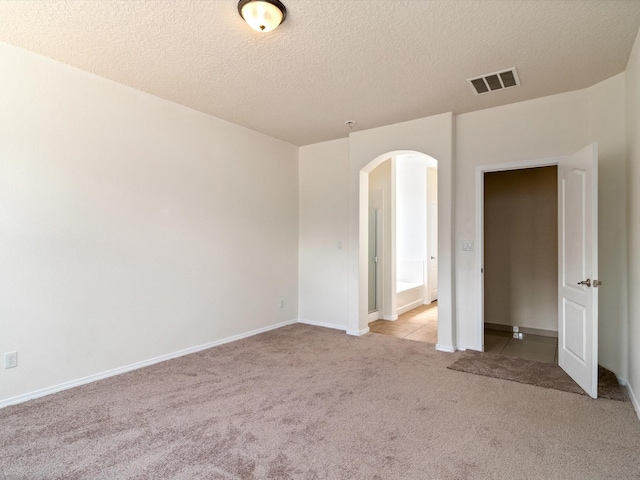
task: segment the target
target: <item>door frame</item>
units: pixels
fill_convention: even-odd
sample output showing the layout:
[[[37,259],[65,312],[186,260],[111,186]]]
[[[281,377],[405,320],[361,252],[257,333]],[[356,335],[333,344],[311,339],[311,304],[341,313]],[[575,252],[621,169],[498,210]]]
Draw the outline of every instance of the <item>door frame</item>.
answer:
[[[476,309],[476,349],[479,351],[484,351],[484,275],[483,271],[484,265],[484,173],[525,169],[550,166],[558,166],[561,157],[553,157],[551,158],[527,160],[476,166],[476,265],[475,280],[478,287],[479,296],[477,300]]]
[[[376,241],[376,255],[378,258],[376,269],[376,309],[372,311],[368,312],[368,320],[371,322],[381,318],[385,303],[384,298],[385,293],[383,279],[384,281],[384,261],[385,257],[384,252],[384,214],[384,198],[382,190],[372,190],[369,194],[373,193],[379,197],[379,206],[376,210],[376,227],[375,231]]]
[[[430,240],[432,239],[433,230],[435,230],[436,246],[437,244],[438,229],[437,214],[437,202],[435,205],[435,212],[436,220],[434,223],[431,207],[431,206],[435,204],[427,202],[427,231],[428,243],[426,256],[425,281],[425,285],[427,290],[423,296],[425,304],[430,304],[437,300],[437,292],[434,298],[433,291],[435,286],[437,291],[438,283],[437,279],[438,259],[438,248],[433,252],[433,250],[429,251]],[[436,254],[435,263],[435,281],[432,272],[431,256],[432,252]]]

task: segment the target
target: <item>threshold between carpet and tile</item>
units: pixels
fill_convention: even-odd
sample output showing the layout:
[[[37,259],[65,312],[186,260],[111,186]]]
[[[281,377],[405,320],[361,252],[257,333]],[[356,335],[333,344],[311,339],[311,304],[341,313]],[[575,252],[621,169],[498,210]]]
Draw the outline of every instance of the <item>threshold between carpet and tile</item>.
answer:
[[[375,334],[356,337],[325,328],[295,324],[0,410],[0,478],[57,479],[181,478],[312,479],[504,479],[637,478],[640,474],[640,424],[630,403],[599,399],[446,369],[463,354],[436,352],[434,345]]]
[[[397,320],[393,321],[383,320],[376,320],[368,324],[371,332],[412,340],[436,344],[438,332],[438,305],[436,300],[433,303],[417,307],[400,315]]]

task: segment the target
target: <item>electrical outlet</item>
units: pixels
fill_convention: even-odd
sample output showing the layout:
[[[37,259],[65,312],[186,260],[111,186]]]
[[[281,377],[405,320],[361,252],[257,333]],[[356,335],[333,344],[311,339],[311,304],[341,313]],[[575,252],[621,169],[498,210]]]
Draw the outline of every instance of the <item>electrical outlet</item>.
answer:
[[[280,308],[284,308],[285,304],[285,303],[284,299],[281,299],[279,305]]]
[[[10,368],[17,367],[17,351],[12,351],[14,352],[8,352],[4,353],[4,368],[6,369]]]

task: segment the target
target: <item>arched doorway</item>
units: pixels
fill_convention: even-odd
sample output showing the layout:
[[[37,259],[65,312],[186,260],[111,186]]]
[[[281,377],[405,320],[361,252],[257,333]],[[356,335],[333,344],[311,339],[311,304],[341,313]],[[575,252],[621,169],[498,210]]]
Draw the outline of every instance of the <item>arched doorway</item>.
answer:
[[[437,329],[434,319],[438,288],[438,229],[437,160],[429,155],[415,151],[396,151],[378,156],[361,170],[360,194],[361,228],[363,222],[362,213],[366,211],[366,228],[361,230],[360,244],[365,247],[366,263],[359,266],[366,271],[366,284],[359,287],[366,291],[367,307],[367,322],[373,321],[376,327],[388,322],[396,335],[437,344]],[[407,322],[413,314],[422,314],[431,305],[429,324],[417,322]],[[400,314],[402,319],[394,324]]]
[[[452,112],[440,115],[358,132],[352,132],[344,146],[348,148],[349,212],[347,333],[356,336],[369,333],[368,320],[367,274],[368,238],[368,174],[372,169],[390,156],[405,153],[423,153],[438,160],[438,342],[436,350],[452,352],[457,348],[455,282],[456,250],[454,240],[454,149],[455,145],[454,130],[454,117]]]
[[[432,157],[419,153],[405,153],[389,157],[369,173],[368,286],[369,331],[430,343],[437,344],[437,306],[438,286],[437,207],[438,203],[437,182],[437,161]]]

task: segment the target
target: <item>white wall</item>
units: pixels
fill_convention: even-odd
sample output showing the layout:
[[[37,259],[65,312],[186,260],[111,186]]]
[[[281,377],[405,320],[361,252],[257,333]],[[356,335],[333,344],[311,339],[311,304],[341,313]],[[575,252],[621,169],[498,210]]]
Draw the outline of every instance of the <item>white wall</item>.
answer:
[[[18,350],[18,368],[0,371],[0,400],[185,349],[297,318],[298,182],[297,147],[15,48],[0,44],[0,208],[0,352]]]
[[[320,143],[300,148],[299,159],[300,216],[299,227],[299,316],[301,321],[318,324],[324,324],[347,329],[348,259],[348,212],[346,206],[348,202],[348,139],[333,141]]]
[[[638,249],[640,242],[640,74],[640,35],[636,40],[626,71],[626,101],[627,169],[628,243],[628,256],[629,294],[628,299],[629,327],[627,348],[629,353],[628,376],[629,385],[634,395],[634,403],[639,416],[640,414],[640,349],[640,255]]]

